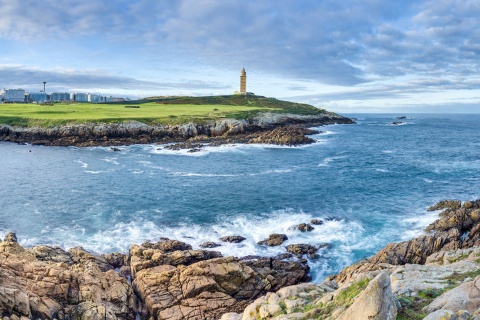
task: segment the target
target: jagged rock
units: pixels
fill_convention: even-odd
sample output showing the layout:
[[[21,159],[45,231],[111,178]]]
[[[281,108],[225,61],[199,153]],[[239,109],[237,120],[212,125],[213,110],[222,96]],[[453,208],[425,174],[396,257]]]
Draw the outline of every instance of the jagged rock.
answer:
[[[192,246],[183,242],[175,240],[170,240],[165,238],[155,243],[147,242],[143,243],[141,247],[152,249],[156,249],[160,250],[164,252],[171,252],[181,250],[192,250]]]
[[[242,310],[247,300],[251,300],[264,293],[272,288],[272,281],[276,279],[271,275],[264,277],[253,269],[232,257],[227,257],[198,262],[187,267],[159,266],[139,271],[133,284],[140,296],[146,303],[148,309],[153,316],[160,319],[191,319],[220,318],[223,313]]]
[[[309,134],[314,134],[319,132],[317,131],[303,128],[293,127],[281,127],[279,128],[275,128],[274,130],[263,133],[249,141],[249,143],[273,144],[293,146],[303,144],[310,144],[316,141],[304,135]]]
[[[114,268],[120,268],[124,266],[129,266],[129,256],[118,252],[113,252],[115,253],[105,254],[101,256]]]
[[[214,248],[219,247],[222,245],[214,242],[205,242],[201,244],[200,243],[199,247],[204,248]]]
[[[323,220],[319,219],[312,219],[311,222],[311,224],[316,225],[321,225],[325,222]]]
[[[239,243],[245,240],[246,240],[246,238],[241,236],[226,236],[219,239],[224,242],[236,243]]]
[[[7,242],[17,242],[17,238],[15,233],[13,232],[8,232],[6,236],[4,237],[4,241]]]
[[[268,238],[257,243],[260,245],[275,246],[281,245],[284,241],[288,240],[288,239],[287,235],[283,234],[270,234]]]
[[[300,223],[302,224],[299,224],[297,228],[299,228],[297,229],[303,232],[308,231],[312,231],[314,229],[310,224],[304,223]]]
[[[287,246],[287,251],[290,253],[298,255],[309,254],[314,254],[316,253],[318,249],[315,247],[311,245],[307,244],[294,244]]]
[[[443,200],[428,208],[427,211],[431,211],[447,209],[459,209],[461,206],[461,201],[459,200]]]
[[[91,253],[80,247],[71,248],[68,252],[75,263],[84,265],[89,266],[97,266],[101,270],[105,272],[113,269],[112,267],[102,256]]]
[[[105,313],[109,319],[123,318],[128,319],[134,319],[135,313],[136,298],[131,287],[126,280],[112,270],[104,271],[100,268],[104,266],[89,254],[79,248],[72,250],[73,255],[70,260],[64,257],[71,254],[59,249],[41,246],[26,250],[20,250],[17,243],[1,242],[0,247],[5,248],[0,253],[0,313],[13,319],[22,317],[31,318],[51,319],[55,318],[62,319],[67,315],[75,319],[104,319]],[[72,265],[62,262],[54,262],[60,260],[75,261]],[[93,310],[100,311],[95,314]]]
[[[66,263],[68,265],[72,265],[75,263],[69,253],[58,247],[53,248],[48,246],[40,245],[41,246],[36,246],[26,250],[30,252],[35,256],[35,258],[42,261],[46,261]]]
[[[355,300],[351,306],[346,309],[338,319],[339,320],[348,320],[352,319],[359,320],[395,320],[397,315],[397,309],[391,289],[389,276],[386,272],[382,272],[369,282],[368,286]]]

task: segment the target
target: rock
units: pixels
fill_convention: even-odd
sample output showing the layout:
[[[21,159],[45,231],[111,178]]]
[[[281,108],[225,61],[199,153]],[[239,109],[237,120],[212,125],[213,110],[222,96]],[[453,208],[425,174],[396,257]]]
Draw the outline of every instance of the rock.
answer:
[[[205,242],[201,244],[200,243],[199,247],[204,248],[215,248],[220,246],[222,245],[214,242]]]
[[[313,134],[318,132],[316,131],[303,128],[295,127],[287,126],[289,127],[279,127],[261,134],[258,136],[250,140],[249,143],[272,144],[293,146],[305,144],[310,144],[316,141],[304,135],[309,134]]]
[[[301,231],[303,232],[308,231],[312,231],[314,229],[310,224],[304,223],[300,223],[302,224],[299,224],[297,228]]]
[[[118,152],[122,150],[120,149],[115,147],[111,147],[110,150],[116,152]]]
[[[395,122],[391,122],[390,125],[400,125],[405,124],[405,122],[397,121],[393,121]]]
[[[407,119],[407,117],[405,116],[397,116],[396,119]]]
[[[243,310],[246,301],[251,300],[264,293],[272,288],[272,281],[276,280],[271,274],[264,276],[235,258],[230,257],[226,258],[220,258],[203,261],[185,267],[159,266],[142,270],[138,272],[133,284],[140,297],[145,301],[150,314],[159,319],[197,319],[214,318],[219,319],[223,313]]]
[[[260,245],[275,246],[281,245],[284,241],[288,240],[288,239],[287,235],[283,234],[270,234],[268,238],[257,243]]]
[[[382,272],[369,282],[367,287],[355,300],[352,305],[345,310],[337,320],[348,320],[352,319],[359,320],[395,320],[397,315],[397,309],[391,289],[389,277],[388,273]]]
[[[219,239],[224,242],[236,243],[239,243],[247,239],[241,236],[226,236]]]
[[[316,253],[318,249],[315,247],[311,245],[307,244],[294,244],[287,246],[287,251],[290,253],[298,255],[310,254],[314,254]]]
[[[460,285],[445,293],[438,297],[428,305],[425,309],[427,312],[431,313],[440,309],[445,310],[450,310],[454,312],[457,312],[461,310],[466,310],[473,314],[480,306],[480,276],[477,276],[473,281],[467,282]]]
[[[171,252],[181,250],[192,250],[192,246],[183,242],[175,240],[171,240],[164,238],[166,239],[162,239],[156,243],[146,242],[142,244],[142,247],[152,249],[156,249],[160,250],[164,252]]]
[[[101,256],[114,268],[120,268],[124,266],[129,266],[129,256],[118,252],[113,252],[115,253],[105,254]]]
[[[461,206],[461,201],[459,200],[443,200],[428,208],[427,211],[433,211],[447,209],[459,209]]]
[[[17,242],[17,238],[15,233],[13,232],[8,232],[6,236],[4,237],[4,241],[7,242]]]
[[[65,263],[68,265],[73,265],[74,261],[69,253],[58,247],[53,248],[53,247],[46,246],[40,245],[41,246],[36,246],[26,250],[30,252],[35,256],[35,258],[41,261],[47,261]]]
[[[423,320],[456,320],[458,319],[454,312],[453,312],[449,310],[438,310],[426,316]]]
[[[325,222],[323,220],[319,219],[312,219],[311,222],[311,224],[316,225],[321,225]]]

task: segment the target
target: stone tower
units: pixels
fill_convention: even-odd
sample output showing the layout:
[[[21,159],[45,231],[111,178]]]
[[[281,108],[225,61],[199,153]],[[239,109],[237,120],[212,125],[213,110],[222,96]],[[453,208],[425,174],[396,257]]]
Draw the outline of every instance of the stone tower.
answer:
[[[246,82],[247,78],[245,68],[242,68],[241,74],[240,77],[240,93],[246,93]]]

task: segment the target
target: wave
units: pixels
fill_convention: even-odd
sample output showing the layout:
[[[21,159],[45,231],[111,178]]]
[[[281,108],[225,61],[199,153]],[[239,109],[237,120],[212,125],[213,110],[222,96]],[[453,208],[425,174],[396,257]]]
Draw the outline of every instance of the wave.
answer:
[[[76,160],[75,162],[79,163],[81,166],[81,168],[87,168],[88,166],[88,164],[80,160]]]
[[[182,172],[169,172],[170,175],[188,177],[234,177],[241,176],[238,174],[220,174],[202,173]]]
[[[104,161],[108,163],[111,163],[115,165],[119,165],[119,162],[118,162],[116,157],[112,158],[105,158],[100,160]]]
[[[325,158],[322,162],[318,164],[318,167],[326,167],[330,165],[330,163],[335,161],[336,160],[347,158],[346,156],[337,156],[335,157],[331,157]]]
[[[93,174],[98,174],[106,172],[104,171],[98,171],[86,170],[83,172]]]

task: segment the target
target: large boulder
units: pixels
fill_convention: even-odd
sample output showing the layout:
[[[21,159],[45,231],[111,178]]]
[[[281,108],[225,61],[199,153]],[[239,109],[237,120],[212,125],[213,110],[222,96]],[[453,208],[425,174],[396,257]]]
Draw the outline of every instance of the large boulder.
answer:
[[[445,293],[438,297],[425,308],[426,311],[430,313],[434,312],[438,310],[450,310],[456,312],[462,310],[466,310],[473,314],[480,306],[480,276],[477,276],[473,281],[467,282],[460,285]]]
[[[351,306],[347,308],[345,312],[342,313],[338,320],[348,320],[352,319],[359,320],[395,320],[397,315],[397,309],[395,299],[392,293],[389,276],[388,273],[382,272],[369,282],[367,287],[355,300]]]

